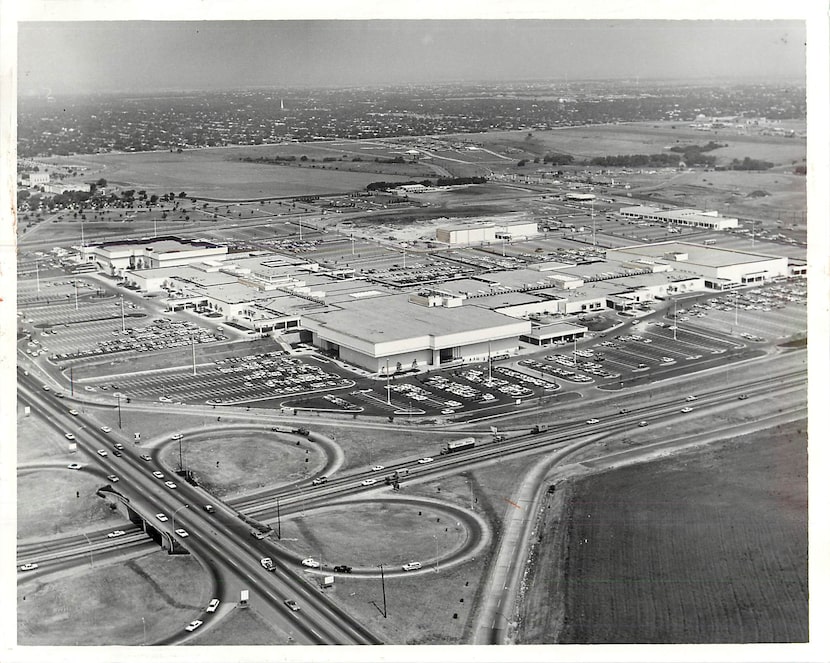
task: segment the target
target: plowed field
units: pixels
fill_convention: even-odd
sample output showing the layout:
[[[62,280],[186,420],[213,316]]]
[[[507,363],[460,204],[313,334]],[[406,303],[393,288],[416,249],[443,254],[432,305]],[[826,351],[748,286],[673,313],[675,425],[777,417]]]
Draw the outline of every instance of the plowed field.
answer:
[[[714,643],[803,642],[808,639],[806,421],[727,441],[718,447],[590,476],[574,485],[571,500],[557,516],[553,507],[544,530],[523,613],[522,643]]]

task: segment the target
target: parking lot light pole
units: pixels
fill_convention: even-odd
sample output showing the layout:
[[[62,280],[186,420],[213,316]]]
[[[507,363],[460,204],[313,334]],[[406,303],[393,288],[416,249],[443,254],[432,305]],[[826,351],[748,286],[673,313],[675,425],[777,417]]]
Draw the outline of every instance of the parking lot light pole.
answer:
[[[389,379],[389,364],[387,358],[386,363],[386,385],[387,401],[387,405],[391,405],[391,397]]]
[[[381,564],[379,564],[381,575],[382,588],[383,602],[383,614],[384,618],[387,618],[387,604],[385,588],[385,581],[382,562]]]
[[[124,302],[122,294],[120,298],[121,314],[121,331],[124,332],[125,330]]]
[[[119,429],[122,429],[122,420],[121,405],[120,392],[116,392],[117,403],[118,415],[118,423]]]

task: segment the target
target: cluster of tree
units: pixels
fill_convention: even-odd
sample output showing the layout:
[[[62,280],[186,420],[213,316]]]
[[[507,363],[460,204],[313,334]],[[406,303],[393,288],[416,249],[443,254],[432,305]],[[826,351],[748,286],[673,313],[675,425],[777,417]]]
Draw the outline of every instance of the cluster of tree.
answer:
[[[574,162],[574,158],[572,155],[555,153],[550,153],[543,156],[543,161],[545,164],[558,165],[569,165]]]
[[[239,160],[245,162],[273,164],[277,164],[285,162],[293,162],[297,160],[297,156],[280,156],[265,157],[240,157]]]
[[[633,168],[642,167],[656,167],[677,166],[681,160],[680,154],[652,154],[650,155],[638,154],[632,155],[621,155],[602,157],[596,157],[590,160],[590,165],[604,167],[629,167]]]
[[[473,177],[443,178],[439,178],[436,182],[436,186],[466,185],[469,184],[481,184],[486,182],[486,177],[476,176]]]
[[[425,179],[420,181],[410,180],[412,181],[396,182],[389,182],[381,181],[369,183],[366,187],[366,191],[373,191],[386,190],[397,187],[407,185],[421,184],[425,186],[432,186],[432,180]]]
[[[683,160],[687,166],[697,165],[710,167],[715,165],[716,158],[711,156],[705,156],[704,153],[723,147],[729,146],[726,144],[720,144],[710,140],[708,143],[702,146],[696,145],[692,145],[674,146],[669,149],[673,152],[683,154]]]
[[[794,168],[794,174],[799,175],[806,175],[807,173],[807,166],[803,166],[799,165]]]
[[[762,170],[767,170],[775,165],[771,162],[756,159],[752,159],[748,157],[744,157],[742,161],[735,159],[730,163],[728,168],[731,170],[749,171]]]
[[[383,158],[377,157],[373,160],[377,163],[390,164],[402,164],[406,162],[402,156],[398,156],[393,158]]]

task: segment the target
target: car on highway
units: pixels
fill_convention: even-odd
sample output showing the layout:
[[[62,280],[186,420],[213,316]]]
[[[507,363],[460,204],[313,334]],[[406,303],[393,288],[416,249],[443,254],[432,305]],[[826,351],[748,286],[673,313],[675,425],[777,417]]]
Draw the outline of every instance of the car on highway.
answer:
[[[591,425],[599,423],[599,420],[595,418],[592,418],[588,420],[587,419],[586,423]]]
[[[749,397],[745,394],[742,394],[739,396],[739,400],[745,400]]]
[[[455,412],[455,410],[450,408],[446,408],[441,410],[441,414],[447,415],[456,413]]]
[[[185,538],[189,536],[189,534],[185,529],[181,528],[178,528],[174,530],[176,534],[182,538]]]
[[[78,416],[80,412],[75,409],[69,409],[68,411],[70,415],[74,416]]]
[[[375,472],[384,470],[385,469],[384,466],[380,465],[375,465],[371,467],[371,471]]]
[[[372,478],[368,478],[368,479],[363,480],[360,485],[363,486],[368,486],[372,485],[376,483],[376,479]]]
[[[144,461],[150,461],[151,459],[151,457],[149,455],[145,454],[141,454],[139,457]]]
[[[275,571],[275,565],[270,557],[261,558],[260,562],[263,567],[264,568],[269,571]]]
[[[115,530],[107,534],[108,539],[109,538],[116,538],[121,536],[125,534],[125,531],[121,530]]]
[[[215,612],[218,607],[221,601],[217,598],[213,598],[209,603],[206,609],[206,612],[211,613]]]
[[[687,413],[692,412],[694,408],[690,407],[687,406],[687,407],[682,408],[681,411],[683,413]]]
[[[215,508],[210,504],[204,504],[203,509],[208,513],[215,513]]]
[[[291,599],[288,599],[284,601],[284,603],[289,609],[295,612],[300,611],[300,607],[295,600]]]
[[[403,565],[402,568],[405,571],[409,571],[416,570],[422,568],[422,566],[420,562],[416,562],[414,561]]]
[[[66,439],[71,440],[75,440],[75,438],[74,434],[70,433],[65,433],[65,435]]]
[[[106,433],[110,433],[112,430],[112,428],[108,426],[103,426],[99,429],[103,432]]]
[[[85,390],[89,392],[94,392],[98,390],[94,387],[88,385],[84,387]]]
[[[337,565],[333,567],[333,571],[339,573],[351,573],[352,571],[352,567],[347,565]]]
[[[619,411],[620,414],[626,414],[630,412],[631,411],[627,408],[621,408]]]
[[[426,457],[419,459],[417,462],[420,464],[426,464],[432,462],[433,462],[434,459],[430,457]]]
[[[50,387],[47,385],[42,385],[42,389],[45,391],[50,391]]]
[[[177,441],[182,439],[183,435],[179,433],[172,435],[172,440]]]
[[[203,621],[201,620],[193,620],[185,627],[185,631],[192,632],[199,628],[203,623]]]
[[[117,475],[111,474],[106,476],[108,477],[107,478],[110,482],[114,483],[119,481],[119,477]]]
[[[641,420],[638,424],[639,427],[644,427],[649,425],[649,422],[644,420],[642,422]]]
[[[108,452],[107,451],[103,449],[99,449],[98,451],[97,449],[97,454],[102,457],[106,457],[108,454]]]
[[[170,489],[176,489],[178,485],[171,481],[165,481],[164,485]]]
[[[312,482],[311,482],[313,486],[322,485],[326,483],[327,482],[327,478],[326,476],[322,476],[312,480]]]
[[[27,563],[19,567],[21,572],[22,571],[28,571],[37,569],[40,566],[36,563]]]
[[[115,449],[119,450],[123,450],[124,449],[124,445],[121,443],[116,443],[113,445]]]
[[[697,400],[697,397],[693,395],[688,395],[685,400],[688,402],[691,402]]]
[[[117,449],[113,451],[113,455],[117,457],[121,457],[123,454],[123,452]]]
[[[312,568],[319,568],[321,563],[312,558],[307,558],[301,561],[301,563],[304,566]]]
[[[67,467],[69,468],[67,469],[80,470],[82,467],[82,465],[78,463],[70,463]]]
[[[163,479],[164,477],[163,473],[162,473],[159,471],[153,471],[152,474],[155,478],[159,479]]]
[[[159,514],[155,514],[155,516],[159,521],[164,522],[168,521],[168,517],[163,513],[157,513]]]

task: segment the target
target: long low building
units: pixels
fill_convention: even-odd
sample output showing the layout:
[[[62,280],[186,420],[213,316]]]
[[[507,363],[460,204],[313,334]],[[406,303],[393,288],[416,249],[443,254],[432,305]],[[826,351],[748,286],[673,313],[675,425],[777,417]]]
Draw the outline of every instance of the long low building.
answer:
[[[185,265],[210,259],[223,259],[228,253],[227,246],[215,244],[206,240],[195,240],[183,239],[176,236],[160,236],[152,238],[132,239],[92,244],[81,248],[81,260],[85,263],[98,263],[101,269],[111,274],[122,274],[125,270],[159,268]]]
[[[462,224],[436,228],[436,241],[451,245],[463,245],[492,242],[503,240],[510,241],[516,239],[533,237],[538,235],[538,224],[534,222],[510,221],[502,224],[496,223],[474,224]]]
[[[761,283],[790,276],[787,257],[778,257],[682,242],[662,242],[658,243],[608,249],[606,256],[610,259],[620,261],[642,259],[657,261],[670,265],[673,271],[683,271],[703,277],[705,287],[720,290]]]
[[[341,359],[374,372],[385,372],[387,365],[390,371],[413,368],[434,367],[454,363],[485,360],[490,355],[516,352],[519,347],[519,337],[531,333],[531,323],[474,306],[435,306],[416,303],[406,293],[366,298],[340,304],[328,311],[303,316],[303,327],[311,332],[313,344]]]
[[[712,230],[723,230],[738,227],[738,219],[730,217],[721,217],[717,211],[706,211],[691,209],[662,210],[652,206],[635,206],[621,208],[618,213],[623,217],[640,219],[648,221],[655,221],[677,225]]]

